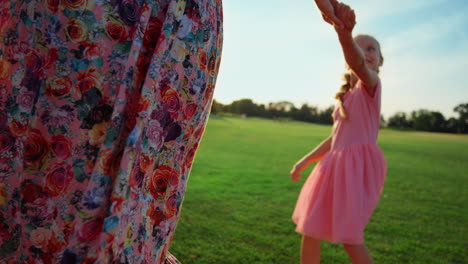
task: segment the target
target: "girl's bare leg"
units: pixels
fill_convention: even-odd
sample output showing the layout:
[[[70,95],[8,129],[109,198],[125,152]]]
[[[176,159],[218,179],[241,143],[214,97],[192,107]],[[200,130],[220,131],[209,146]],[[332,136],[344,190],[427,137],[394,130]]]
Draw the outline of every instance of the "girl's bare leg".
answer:
[[[353,264],[372,264],[374,263],[371,256],[370,255],[367,248],[364,244],[360,245],[357,245],[343,244],[344,248],[351,259]]]
[[[320,240],[315,239],[307,236],[303,236],[301,250],[301,264],[320,264]]]

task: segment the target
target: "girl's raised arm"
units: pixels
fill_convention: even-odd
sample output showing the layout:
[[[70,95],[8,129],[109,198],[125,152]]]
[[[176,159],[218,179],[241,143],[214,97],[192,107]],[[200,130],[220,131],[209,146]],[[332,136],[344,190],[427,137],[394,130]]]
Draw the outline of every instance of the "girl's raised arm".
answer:
[[[355,21],[355,13],[350,7],[341,3],[334,8],[337,15],[343,22],[345,24],[345,28],[335,27],[344,55],[346,62],[350,68],[364,84],[369,94],[373,95],[378,82],[378,73],[376,70],[372,69],[366,65],[366,60],[363,52],[352,36],[352,31],[356,22]]]

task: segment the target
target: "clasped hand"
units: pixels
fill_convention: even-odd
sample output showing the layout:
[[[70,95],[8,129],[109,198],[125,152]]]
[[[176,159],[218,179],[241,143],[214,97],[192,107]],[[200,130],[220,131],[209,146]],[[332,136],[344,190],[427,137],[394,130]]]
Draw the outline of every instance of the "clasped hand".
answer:
[[[321,12],[324,20],[328,23],[334,26],[336,30],[343,30],[352,31],[356,23],[356,19],[355,15],[354,10],[347,5],[336,0],[315,0],[317,6]]]

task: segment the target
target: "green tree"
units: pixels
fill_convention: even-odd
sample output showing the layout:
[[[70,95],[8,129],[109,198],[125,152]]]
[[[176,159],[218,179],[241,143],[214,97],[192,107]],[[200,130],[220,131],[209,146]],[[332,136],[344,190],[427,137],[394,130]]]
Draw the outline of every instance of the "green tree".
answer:
[[[387,123],[389,127],[402,128],[411,128],[412,126],[411,122],[408,117],[406,113],[402,112],[398,112],[396,113],[388,119],[388,123]]]
[[[321,111],[319,111],[317,122],[319,123],[326,124],[333,124],[333,119],[332,115],[334,108],[334,106],[331,106]]]
[[[290,117],[289,112],[294,106],[294,104],[288,101],[279,101],[281,102],[269,103],[268,109],[269,115],[272,118],[286,117]]]
[[[413,128],[417,130],[427,131],[440,132],[445,132],[445,124],[446,122],[444,116],[440,112],[425,110],[427,109],[420,109],[420,110],[412,112],[411,116],[413,124]]]
[[[215,100],[213,100],[211,108],[211,113],[215,114],[215,115],[220,113],[223,112],[224,112],[224,105]]]
[[[453,109],[453,111],[458,113],[459,116],[458,121],[458,131],[456,132],[463,133],[468,133],[468,103],[463,103],[458,105]]]
[[[458,130],[459,124],[458,119],[452,117],[448,119],[445,126],[445,131],[451,133],[459,133]]]

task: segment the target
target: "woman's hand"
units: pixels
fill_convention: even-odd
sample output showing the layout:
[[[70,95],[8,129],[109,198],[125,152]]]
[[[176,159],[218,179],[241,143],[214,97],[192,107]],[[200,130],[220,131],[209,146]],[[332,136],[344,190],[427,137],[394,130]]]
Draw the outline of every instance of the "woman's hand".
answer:
[[[322,14],[323,19],[328,23],[336,27],[342,28],[344,27],[344,23],[336,16],[335,7],[339,5],[339,2],[336,0],[315,0],[315,2],[317,6]]]
[[[344,28],[340,28],[336,26],[335,27],[336,30],[343,30],[351,32],[353,29],[356,23],[356,18],[354,10],[352,9],[347,5],[342,3],[338,3],[338,4],[334,6],[336,15],[344,24]]]

